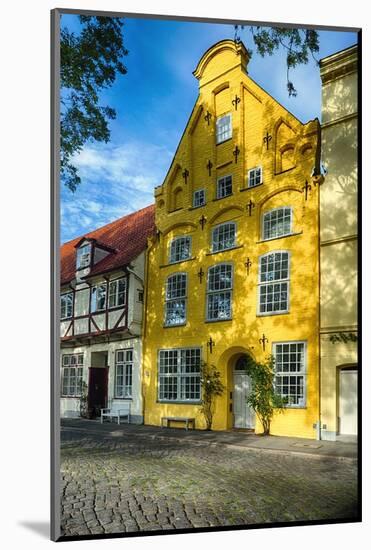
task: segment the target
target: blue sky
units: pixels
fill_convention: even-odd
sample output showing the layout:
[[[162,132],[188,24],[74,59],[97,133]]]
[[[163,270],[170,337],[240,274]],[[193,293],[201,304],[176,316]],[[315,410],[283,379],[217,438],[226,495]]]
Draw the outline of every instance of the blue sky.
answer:
[[[126,17],[123,29],[125,47],[130,51],[124,60],[128,73],[117,79],[112,87],[99,96],[101,104],[115,107],[118,117],[110,123],[111,141],[107,144],[89,143],[74,160],[83,182],[74,194],[66,188],[61,188],[61,241],[65,242],[152,203],[154,187],[162,183],[198,94],[198,82],[192,74],[200,58],[209,47],[220,40],[234,37],[233,24],[222,24],[130,18]],[[297,98],[288,98],[286,86],[285,52],[281,51],[273,56],[262,58],[254,53],[248,67],[249,75],[261,86],[303,122],[320,116],[321,85],[318,66],[312,61],[291,71],[291,78],[298,92]],[[321,31],[319,59],[356,43],[357,37],[355,33],[334,31]],[[78,32],[79,27],[77,15],[63,15],[62,25]],[[247,47],[253,49],[250,32],[247,28],[239,34]]]

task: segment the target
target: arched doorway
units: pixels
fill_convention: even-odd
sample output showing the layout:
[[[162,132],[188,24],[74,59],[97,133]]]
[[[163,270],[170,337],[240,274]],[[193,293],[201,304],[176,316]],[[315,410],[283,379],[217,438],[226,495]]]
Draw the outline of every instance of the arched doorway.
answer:
[[[233,405],[234,427],[235,428],[255,429],[255,414],[252,408],[248,406],[246,400],[251,390],[251,380],[246,371],[246,368],[250,359],[249,355],[245,354],[239,356],[234,363],[233,374]]]

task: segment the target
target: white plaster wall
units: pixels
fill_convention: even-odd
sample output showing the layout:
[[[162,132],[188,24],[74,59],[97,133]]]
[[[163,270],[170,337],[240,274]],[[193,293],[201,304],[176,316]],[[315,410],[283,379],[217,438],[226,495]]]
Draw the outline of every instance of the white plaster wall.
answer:
[[[143,411],[141,383],[142,342],[140,338],[129,338],[129,339],[108,343],[94,344],[90,346],[81,346],[74,348],[66,348],[61,351],[61,366],[62,364],[62,354],[84,353],[83,379],[88,385],[89,371],[91,364],[91,354],[95,352],[107,352],[108,374],[108,404],[130,401],[132,418],[132,422],[141,422]],[[133,349],[133,372],[132,399],[114,399],[115,354],[115,350],[121,350],[123,349]],[[60,398],[60,411],[61,417],[74,417],[79,416],[80,403],[78,398]]]

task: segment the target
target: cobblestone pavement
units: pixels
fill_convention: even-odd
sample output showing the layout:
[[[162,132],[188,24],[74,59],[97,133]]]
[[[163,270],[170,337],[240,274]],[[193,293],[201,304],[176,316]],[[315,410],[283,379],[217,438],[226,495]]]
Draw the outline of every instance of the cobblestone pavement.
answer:
[[[67,425],[62,429],[61,456],[61,500],[62,512],[61,531],[64,536],[196,528],[255,524],[306,520],[347,519],[355,518],[357,514],[357,494],[356,463],[282,453],[274,454],[258,450],[233,449],[213,443],[201,443],[141,437],[133,431],[123,437],[121,432],[86,432]]]

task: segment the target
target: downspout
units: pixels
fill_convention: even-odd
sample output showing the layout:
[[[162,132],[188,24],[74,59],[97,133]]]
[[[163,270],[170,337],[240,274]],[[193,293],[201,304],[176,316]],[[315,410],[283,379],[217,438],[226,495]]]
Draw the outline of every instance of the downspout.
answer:
[[[321,359],[321,283],[321,213],[320,206],[321,208],[320,195],[320,187],[322,182],[321,163],[321,127],[318,120],[318,137],[316,154],[315,169],[314,176],[318,182],[317,214],[318,218],[317,224],[318,232],[318,410],[317,433],[317,439],[322,440],[322,428],[321,385],[322,362]]]
[[[145,378],[144,361],[145,353],[146,349],[145,347],[147,328],[147,314],[148,292],[148,283],[149,261],[149,253],[152,248],[154,244],[154,240],[147,238],[147,247],[145,253],[145,272],[143,284],[144,291],[142,322],[142,350],[141,373],[141,395],[142,399],[143,419],[143,425],[145,422],[145,409],[146,407],[145,398],[146,400],[144,388],[145,386],[144,382]]]

